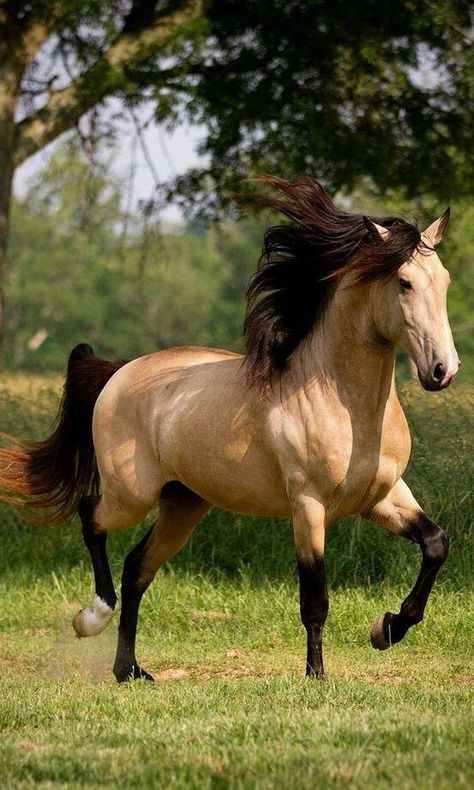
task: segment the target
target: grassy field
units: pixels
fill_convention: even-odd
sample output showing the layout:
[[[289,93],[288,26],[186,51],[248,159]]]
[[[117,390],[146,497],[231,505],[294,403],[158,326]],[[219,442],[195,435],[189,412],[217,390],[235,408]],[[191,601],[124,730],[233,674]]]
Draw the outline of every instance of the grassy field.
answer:
[[[73,614],[90,600],[92,588],[89,567],[76,522],[50,531],[27,526],[6,506],[0,512],[0,787],[118,787],[255,788],[372,787],[433,788],[474,786],[473,549],[470,450],[472,443],[472,391],[461,386],[435,396],[408,387],[403,394],[415,440],[408,481],[429,514],[450,532],[452,551],[430,601],[425,621],[401,644],[382,655],[369,648],[368,635],[373,619],[387,609],[396,609],[415,579],[420,560],[414,547],[355,519],[336,526],[328,540],[327,561],[331,590],[330,614],[325,632],[327,681],[313,682],[303,679],[304,635],[299,622],[296,579],[290,525],[275,521],[239,518],[213,511],[184,551],[160,573],[142,605],[138,650],[142,665],[156,676],[155,686],[140,682],[116,686],[111,673],[117,625],[95,639],[77,641],[70,625]],[[0,385],[0,425],[4,431],[36,438],[44,435],[57,403],[59,380],[6,377]],[[138,540],[141,531],[127,531],[110,536],[111,563],[118,582],[124,553]]]

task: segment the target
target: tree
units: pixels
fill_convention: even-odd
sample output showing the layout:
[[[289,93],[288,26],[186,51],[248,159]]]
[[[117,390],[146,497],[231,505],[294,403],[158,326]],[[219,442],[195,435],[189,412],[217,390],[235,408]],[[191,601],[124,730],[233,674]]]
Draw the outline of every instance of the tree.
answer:
[[[351,191],[368,175],[381,194],[400,187],[409,198],[432,193],[444,201],[472,194],[474,161],[472,141],[472,111],[474,92],[473,4],[468,0],[429,3],[424,0],[304,0],[295,3],[284,0],[231,0],[211,5],[209,15],[214,44],[190,107],[194,118],[208,125],[209,132],[200,150],[211,162],[207,168],[187,174],[177,182],[185,201],[188,195],[202,195],[204,210],[219,208],[225,184],[231,191],[257,162],[260,170],[287,175],[309,173],[323,179],[335,191]],[[205,190],[208,183],[221,185],[220,192]]]
[[[175,79],[184,78],[187,57],[184,49],[199,35],[199,25],[193,25],[203,14],[205,0],[186,0],[115,2],[111,0],[28,0],[0,0],[0,285],[3,295],[3,286],[13,173],[16,166],[76,125],[81,117],[110,96],[117,96],[130,101],[146,95],[146,90],[152,86],[154,97],[163,108],[166,104]],[[181,54],[177,71],[169,65],[177,51]]]
[[[168,233],[160,232],[154,219],[125,215],[123,195],[126,183],[113,176],[106,160],[92,168],[77,142],[73,140],[58,146],[46,166],[35,174],[23,199],[13,201],[9,249],[9,268],[6,291],[9,306],[5,326],[5,363],[7,367],[34,370],[63,370],[68,349],[83,341],[91,343],[98,353],[110,357],[131,358],[165,347],[183,344],[238,346],[244,308],[244,292],[250,274],[255,268],[261,242],[261,228],[251,236],[247,224],[197,229],[197,236],[187,226]]]
[[[3,282],[13,168],[76,125],[83,116],[104,104],[106,97],[119,97],[124,105],[153,101],[157,120],[175,124],[184,112],[209,126],[203,152],[209,156],[209,167],[179,180],[168,193],[202,198],[202,205],[216,209],[218,191],[255,168],[289,173],[314,171],[336,188],[351,188],[361,175],[369,175],[379,188],[404,185],[412,195],[426,191],[467,193],[470,188],[466,175],[473,158],[469,112],[472,91],[471,2],[428,3],[423,0],[356,0],[350,3],[340,0],[221,0],[0,0],[0,286]],[[433,73],[423,82],[423,66],[428,63]]]
[[[14,200],[11,225],[7,287],[8,305],[5,333],[5,364],[11,368],[46,371],[63,370],[68,349],[81,341],[90,342],[98,353],[109,357],[131,358],[165,347],[184,344],[212,345],[240,350],[246,286],[257,265],[266,218],[262,216],[243,221],[207,225],[193,223],[161,233],[154,218],[125,214],[123,197],[126,182],[112,175],[108,156],[100,159],[92,169],[76,139],[57,146],[45,167],[36,173],[23,200]],[[461,382],[472,376],[474,359],[472,334],[473,296],[472,280],[474,237],[474,209],[466,199],[452,203],[452,221],[439,254],[453,277],[448,300],[451,325],[463,364]],[[395,196],[383,200],[362,189],[350,197],[352,210],[375,215],[409,215],[406,200]],[[415,209],[422,227],[429,223],[436,213],[432,203],[418,200]]]

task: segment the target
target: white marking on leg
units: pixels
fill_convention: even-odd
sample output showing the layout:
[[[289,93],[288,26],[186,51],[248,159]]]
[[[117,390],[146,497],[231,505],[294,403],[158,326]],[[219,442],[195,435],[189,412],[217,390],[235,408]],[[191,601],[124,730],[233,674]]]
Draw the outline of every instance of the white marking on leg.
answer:
[[[78,637],[85,637],[96,636],[102,632],[119,609],[118,601],[113,609],[102,599],[96,595],[93,604],[90,608],[83,609],[77,613],[73,620],[73,626]]]

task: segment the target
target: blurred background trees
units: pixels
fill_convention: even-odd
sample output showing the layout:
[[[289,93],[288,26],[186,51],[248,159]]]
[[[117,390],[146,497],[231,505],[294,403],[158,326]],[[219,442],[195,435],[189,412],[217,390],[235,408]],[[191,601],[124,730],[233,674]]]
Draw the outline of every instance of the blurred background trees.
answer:
[[[8,268],[5,360],[11,369],[63,371],[68,351],[79,341],[89,341],[99,353],[114,357],[134,357],[163,347],[186,343],[239,348],[246,284],[257,263],[267,216],[217,224],[187,223],[175,227],[158,224],[154,216],[126,214],[123,194],[127,186],[112,175],[108,159],[92,168],[77,142],[68,141],[57,150],[45,167],[33,179],[23,200],[14,203]],[[453,202],[451,227],[439,253],[453,275],[449,303],[452,325],[464,366],[472,365],[472,268],[474,252],[474,207],[462,200]],[[406,216],[410,208],[405,197],[390,196],[382,202],[365,186],[343,200],[357,210],[378,214],[388,211]],[[419,220],[428,223],[445,208],[430,197],[426,201],[416,200],[410,207]]]
[[[71,140],[58,150],[45,168],[35,176],[23,200],[14,202],[8,268],[5,358],[7,367],[63,370],[68,349],[81,338],[106,355],[131,357],[163,347],[186,342],[236,347],[238,343],[246,282],[256,264],[262,229],[251,222],[207,227],[194,224],[161,228],[154,217],[126,215],[121,198],[125,186],[108,174],[107,164],[97,166],[93,171],[78,145]]]
[[[352,192],[367,175],[380,195],[395,188],[409,198],[431,194],[444,201],[473,193],[474,154],[471,139],[474,75],[472,2],[465,0],[427,3],[423,0],[298,0],[229,0],[210,4],[207,16],[213,41],[202,66],[197,66],[196,94],[187,105],[188,112],[209,129],[201,148],[210,164],[177,180],[186,201],[191,193],[202,201],[203,209],[218,208],[225,196],[224,185],[231,187],[252,168],[288,176],[304,172],[318,175],[334,190]],[[205,193],[209,183],[220,187]]]
[[[80,130],[87,150],[100,140],[113,139],[120,113],[138,110],[144,102],[153,108],[155,120],[170,127],[188,119],[207,129],[200,149],[206,164],[162,186],[163,193],[208,214],[221,212],[230,187],[251,171],[269,171],[291,176],[302,171],[324,179],[331,188],[351,193],[367,178],[379,195],[394,190],[411,198],[431,195],[445,200],[472,195],[473,146],[471,120],[473,75],[471,2],[465,0],[429,4],[422,0],[356,0],[303,0],[294,3],[283,0],[51,0],[0,0],[0,291],[3,285],[13,172],[17,166],[81,122],[84,117],[90,122]],[[96,261],[85,239],[80,241],[83,205],[73,223],[71,243],[80,245],[79,260]],[[46,225],[56,209],[54,197],[43,184],[43,205],[35,204],[36,217],[44,210]],[[14,252],[11,291],[20,273],[21,256]],[[61,257],[50,274],[54,281],[64,276],[65,261]],[[119,101],[112,112],[106,100],[112,97]],[[87,189],[100,191],[100,183],[90,183]],[[218,242],[205,234],[206,245]],[[51,268],[56,252],[51,249]]]

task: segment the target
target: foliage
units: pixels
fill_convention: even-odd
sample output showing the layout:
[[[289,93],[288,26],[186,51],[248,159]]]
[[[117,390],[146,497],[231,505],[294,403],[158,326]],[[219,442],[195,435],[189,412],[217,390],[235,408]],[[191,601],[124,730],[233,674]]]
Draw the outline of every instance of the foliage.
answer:
[[[471,3],[466,0],[428,4],[422,0],[400,0],[395,11],[390,1],[359,0],[350,3],[313,0],[291,3],[280,0],[234,0],[224,3],[195,0],[165,0],[157,3],[90,0],[86,2],[4,0],[0,5],[0,33],[5,27],[5,58],[15,72],[21,116],[14,138],[16,165],[78,122],[82,115],[102,105],[107,97],[117,96],[127,108],[146,100],[153,103],[157,120],[172,126],[186,114],[208,127],[203,149],[211,163],[204,173],[192,173],[178,184],[190,198],[208,195],[209,174],[212,178],[212,203],[218,188],[256,167],[287,174],[312,172],[327,180],[333,188],[352,190],[363,175],[369,175],[381,191],[401,186],[412,196],[431,192],[444,197],[470,193],[473,187],[468,175],[472,167],[469,106],[472,95]]]
[[[3,0],[0,4],[0,34],[3,41],[4,71],[0,73],[6,94],[17,105],[18,117],[10,153],[16,166],[65,132],[77,125],[81,117],[112,96],[120,98],[126,107],[134,106],[143,100],[153,98],[162,113],[169,119],[175,116],[180,93],[190,90],[187,64],[190,52],[198,49],[206,24],[203,14],[204,0],[165,0],[155,3],[134,0],[127,2],[114,0],[79,2],[72,0],[56,0],[50,4],[43,1]],[[117,116],[109,117],[105,127],[97,128],[98,117],[93,117],[90,130],[92,139],[116,131]],[[0,118],[4,109],[0,95]],[[11,140],[2,142],[6,147]]]
[[[50,167],[34,180],[24,201],[16,204],[13,218],[8,270],[8,291],[6,359],[9,365],[25,368],[63,370],[68,350],[77,342],[88,341],[105,355],[131,357],[181,343],[234,346],[238,343],[245,282],[257,259],[245,232],[233,226],[228,229],[211,228],[197,238],[184,227],[172,233],[162,234],[157,226],[126,215],[120,208],[120,185],[107,175],[105,166],[92,172],[72,144],[53,155]]]
[[[364,176],[382,193],[398,188],[410,196],[430,194],[460,198],[472,193],[471,107],[473,74],[471,3],[467,0],[431,4],[421,0],[399,0],[396,8],[387,0],[358,0],[354,2],[307,0],[295,3],[278,0],[162,0],[153,3],[142,0],[53,0],[0,0],[0,317],[0,343],[3,337],[3,289],[14,169],[69,130],[77,129],[90,158],[101,141],[115,137],[125,114],[140,128],[136,109],[145,103],[152,107],[156,121],[171,128],[187,117],[207,129],[201,152],[209,164],[162,186],[165,198],[172,196],[194,206],[196,212],[218,215],[229,200],[229,188],[250,172],[265,170],[290,176],[302,172],[316,175],[337,190],[353,191]],[[84,290],[82,283],[74,283],[79,294]],[[112,97],[116,100],[113,110],[107,100]],[[21,359],[23,352],[15,349],[14,356]]]
[[[15,204],[12,221],[11,242],[8,264],[6,336],[6,362],[9,367],[39,370],[63,370],[67,354],[77,342],[90,342],[99,353],[122,358],[135,357],[161,348],[182,344],[199,344],[239,349],[246,283],[256,266],[267,216],[219,225],[160,228],[153,217],[127,215],[124,209],[123,185],[111,175],[108,161],[91,167],[72,141],[54,153],[48,165],[34,179],[24,200]],[[472,336],[472,282],[474,209],[459,201],[454,205],[449,235],[439,251],[452,276],[449,308],[454,333],[463,361],[461,380],[473,373]],[[424,224],[440,213],[443,206],[418,202],[410,207],[400,196],[383,204],[365,188],[353,196],[353,208],[374,213],[409,214],[412,207]]]
[[[209,12],[213,42],[206,54],[206,63],[189,107],[192,117],[210,128],[201,150],[211,162],[208,168],[186,174],[178,183],[186,194],[202,194],[203,210],[216,209],[224,197],[222,185],[231,186],[251,169],[287,176],[304,173],[320,177],[334,190],[352,192],[367,174],[382,194],[401,188],[406,198],[434,193],[439,199],[450,200],[472,193],[472,155],[470,109],[473,97],[472,3],[468,2],[427,3],[423,0],[383,1],[328,2],[313,0],[295,3],[272,0],[232,0],[226,3],[212,3]],[[220,192],[209,190],[208,183],[221,185]]]

